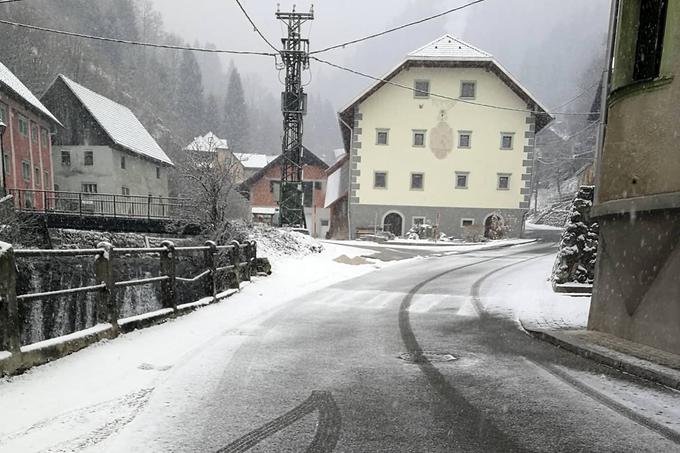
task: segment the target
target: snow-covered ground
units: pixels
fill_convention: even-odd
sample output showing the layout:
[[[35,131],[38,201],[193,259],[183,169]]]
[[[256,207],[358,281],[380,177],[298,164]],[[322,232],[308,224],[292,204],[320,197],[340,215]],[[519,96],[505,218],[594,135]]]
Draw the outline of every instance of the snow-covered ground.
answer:
[[[550,276],[555,257],[551,254],[498,272],[484,283],[481,290],[481,303],[485,310],[491,313],[504,315],[521,322],[524,326],[549,329],[568,328],[586,328],[591,296],[556,293],[551,288]]]
[[[266,278],[256,278],[252,284],[245,284],[240,293],[218,303],[160,325],[123,335],[113,340],[100,342],[74,354],[15,377],[0,379],[0,434],[0,452],[71,451],[81,442],[93,442],[92,433],[97,431],[103,439],[133,418],[149,396],[149,392],[163,376],[163,372],[178,366],[203,345],[257,318],[273,312],[292,299],[340,281],[355,277],[392,264],[374,260],[361,260],[355,265],[336,262],[335,258],[342,256],[353,258],[374,252],[335,244],[324,244],[322,252],[272,257],[273,274]],[[63,440],[64,444],[55,448]]]
[[[377,242],[357,240],[345,241],[321,241],[325,244],[332,244],[357,247],[386,248],[389,249],[403,249],[423,251],[450,252],[448,251],[462,252],[476,250],[492,249],[501,246],[511,246],[524,244],[533,242],[536,240],[528,239],[506,239],[481,243],[464,243],[438,242],[423,240],[401,240]]]

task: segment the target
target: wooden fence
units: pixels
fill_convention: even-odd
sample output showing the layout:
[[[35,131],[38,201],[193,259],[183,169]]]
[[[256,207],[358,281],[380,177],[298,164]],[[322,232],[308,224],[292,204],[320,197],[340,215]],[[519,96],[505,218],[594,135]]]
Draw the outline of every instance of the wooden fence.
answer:
[[[219,276],[225,276],[229,288],[238,289],[242,279],[250,280],[251,276],[257,269],[257,246],[255,242],[240,243],[235,241],[228,245],[218,245],[210,240],[203,246],[177,247],[170,241],[165,241],[159,248],[114,248],[111,244],[103,242],[93,249],[51,250],[14,250],[10,244],[0,242],[0,357],[3,351],[18,355],[22,352],[21,340],[21,326],[18,308],[20,304],[80,293],[96,293],[96,322],[107,326],[108,338],[119,335],[119,309],[116,299],[116,292],[127,287],[146,285],[160,285],[160,297],[163,308],[171,314],[178,313],[177,285],[201,282],[205,293],[214,301],[222,289],[218,287]],[[75,288],[66,288],[47,292],[16,295],[17,271],[16,258],[27,258],[32,257],[80,257],[94,259],[95,285]],[[159,276],[127,281],[115,281],[113,263],[136,255],[159,255]],[[176,276],[177,257],[192,254],[203,254],[204,270],[195,276]],[[218,257],[226,257],[226,262],[220,263]]]

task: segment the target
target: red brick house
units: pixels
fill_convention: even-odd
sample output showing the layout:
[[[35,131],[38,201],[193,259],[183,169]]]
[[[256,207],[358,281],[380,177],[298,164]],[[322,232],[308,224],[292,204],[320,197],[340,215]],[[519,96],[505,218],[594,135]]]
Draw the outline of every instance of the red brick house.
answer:
[[[326,171],[328,165],[306,148],[303,155],[303,203],[305,207],[305,211],[308,230],[313,237],[325,238],[329,225],[330,210],[325,207],[326,182],[327,178]],[[278,199],[281,176],[281,169],[280,162],[283,157],[279,156],[246,180],[241,186],[243,191],[248,193],[252,209],[253,221],[272,224],[278,216]]]
[[[2,171],[0,171],[0,180],[4,189],[17,197],[18,202],[24,207],[41,209],[44,202],[40,191],[53,190],[53,168],[51,156],[51,145],[50,132],[61,126],[59,121],[7,67],[0,63],[0,119],[7,127],[2,139]]]

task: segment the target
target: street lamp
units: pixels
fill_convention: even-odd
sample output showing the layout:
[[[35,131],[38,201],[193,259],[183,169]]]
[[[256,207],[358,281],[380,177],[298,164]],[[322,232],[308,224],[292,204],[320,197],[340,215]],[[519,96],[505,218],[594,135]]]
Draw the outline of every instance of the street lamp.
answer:
[[[2,194],[4,197],[7,193],[6,182],[6,174],[4,154],[3,141],[4,134],[7,128],[6,124],[0,120],[0,165],[2,165],[2,188],[3,192]]]

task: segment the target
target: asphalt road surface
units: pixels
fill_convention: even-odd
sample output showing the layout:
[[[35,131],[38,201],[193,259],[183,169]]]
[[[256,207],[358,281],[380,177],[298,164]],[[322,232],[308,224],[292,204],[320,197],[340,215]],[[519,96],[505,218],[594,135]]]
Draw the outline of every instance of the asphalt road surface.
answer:
[[[578,380],[579,372],[594,372],[618,381],[653,387],[527,336],[511,320],[493,317],[483,312],[484,282],[494,278],[500,269],[521,265],[555,250],[545,244],[428,258],[394,266],[327,288],[291,302],[277,311],[212,341],[156,389],[147,407],[106,446],[106,451],[187,452],[680,452],[680,435],[640,413],[634,412]],[[461,312],[464,305],[473,306],[476,316]]]

